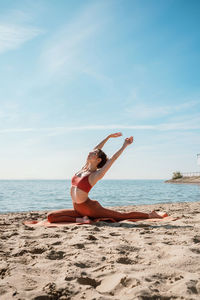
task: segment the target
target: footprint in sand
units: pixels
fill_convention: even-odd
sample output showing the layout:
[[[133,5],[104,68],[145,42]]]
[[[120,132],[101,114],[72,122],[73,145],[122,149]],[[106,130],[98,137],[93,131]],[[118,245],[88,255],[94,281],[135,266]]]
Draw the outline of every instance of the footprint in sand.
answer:
[[[33,231],[37,228],[31,227],[27,227],[29,226],[24,225],[24,230],[29,231]]]
[[[52,260],[60,260],[64,258],[64,256],[65,252],[62,251],[58,251],[52,250],[47,254],[46,258]]]
[[[119,236],[122,235],[115,232],[112,232],[108,234],[111,236]]]
[[[97,232],[102,231],[97,227],[96,227],[92,228],[91,234],[92,233],[94,232],[92,231]]]
[[[200,236],[194,236],[193,241],[195,243],[200,243]]]
[[[148,282],[153,282],[154,285],[157,286],[163,283],[166,284],[166,282],[173,283],[174,283],[184,278],[182,275],[178,274],[171,274],[173,275],[165,274],[157,273],[149,277],[144,278],[146,279],[144,280]]]
[[[21,249],[18,251],[13,253],[12,256],[16,257],[23,256],[23,255],[28,253],[28,250],[26,249]]]
[[[196,280],[190,280],[190,281],[186,283],[188,293],[191,294],[198,294],[197,285],[198,281]]]
[[[20,234],[16,231],[12,232],[9,236],[8,234],[8,238],[12,238],[11,237],[19,235]]]
[[[168,240],[164,241],[163,240],[163,244],[170,245],[174,245],[174,242],[170,240],[166,241]]]
[[[60,235],[58,234],[51,234],[47,236],[50,238],[60,238]]]
[[[29,291],[37,289],[38,282],[35,280],[31,278],[26,278],[26,280],[24,280],[23,286],[24,284],[24,289],[25,291]]]
[[[33,248],[29,249],[29,252],[32,254],[40,254],[44,253],[47,249],[43,248],[35,247],[37,248]]]
[[[130,265],[134,263],[133,260],[132,260],[127,257],[121,257],[117,259],[116,262],[118,263],[125,264],[129,264]]]
[[[101,282],[96,288],[97,291],[101,293],[109,293],[113,295],[114,295],[114,293],[115,289],[123,284],[127,278],[127,276],[125,274],[121,273],[116,273],[118,274],[113,274],[105,277]]]
[[[89,266],[84,263],[80,262],[82,263],[78,263],[78,262],[74,264],[76,266],[80,268],[88,268]]]
[[[40,237],[43,239],[44,238],[49,238],[49,234],[44,233],[43,235],[42,233]]]
[[[0,269],[0,278],[3,279],[7,276],[9,275],[9,269],[7,265],[5,264],[1,266]]]
[[[98,239],[93,235],[90,235],[88,236],[87,237],[88,240],[93,240],[94,241]]]
[[[78,249],[84,249],[85,247],[85,245],[80,243],[75,244],[71,245]]]
[[[57,246],[57,245],[61,245],[63,243],[61,241],[57,241],[53,243],[52,244],[52,245]]]
[[[74,280],[74,277],[72,276],[66,276],[65,279],[66,281],[70,281]]]
[[[32,300],[45,300],[62,299],[73,299],[72,296],[73,294],[77,294],[77,293],[73,291],[73,287],[58,288],[55,283],[49,282],[51,283],[49,283],[43,287],[43,291],[48,294],[46,295],[37,296],[37,298],[33,298]]]
[[[196,254],[200,254],[200,249],[198,248],[190,248],[190,252],[191,251]]]
[[[116,249],[119,253],[120,254],[130,254],[128,253],[132,252],[130,253],[137,252],[141,249],[133,246],[125,245],[120,245],[122,246],[117,246]]]
[[[5,240],[9,239],[9,235],[8,237],[5,233],[4,235],[2,234],[0,238],[3,240]]]
[[[95,288],[99,285],[100,285],[101,282],[91,278],[87,277],[78,277],[77,280],[78,283],[84,285],[89,285]]]

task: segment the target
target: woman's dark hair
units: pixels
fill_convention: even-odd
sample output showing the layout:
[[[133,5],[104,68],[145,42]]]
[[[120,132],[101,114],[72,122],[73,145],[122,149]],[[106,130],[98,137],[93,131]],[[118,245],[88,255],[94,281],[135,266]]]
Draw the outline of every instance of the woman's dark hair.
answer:
[[[108,159],[107,155],[100,149],[98,149],[98,158],[101,158],[101,161],[100,162],[97,166],[98,169],[103,167],[107,161]]]

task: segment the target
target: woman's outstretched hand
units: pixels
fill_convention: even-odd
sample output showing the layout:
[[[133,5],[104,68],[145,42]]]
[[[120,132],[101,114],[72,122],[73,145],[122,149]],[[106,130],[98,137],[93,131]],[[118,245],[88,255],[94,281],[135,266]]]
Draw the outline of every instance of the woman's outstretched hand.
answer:
[[[117,132],[117,133],[110,134],[109,137],[112,138],[118,137],[122,136],[122,133],[121,132]]]
[[[133,136],[130,137],[125,139],[124,144],[124,146],[127,146],[133,143]]]

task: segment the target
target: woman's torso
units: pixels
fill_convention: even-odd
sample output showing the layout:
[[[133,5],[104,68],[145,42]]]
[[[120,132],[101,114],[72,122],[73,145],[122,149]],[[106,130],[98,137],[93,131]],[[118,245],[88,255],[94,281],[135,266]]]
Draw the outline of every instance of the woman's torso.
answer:
[[[71,196],[73,203],[81,203],[85,202],[88,198],[88,192],[84,191],[76,186],[71,185]],[[92,173],[85,170],[81,170],[75,174],[75,177],[82,178],[84,178],[84,180],[87,180],[89,185],[90,185],[90,189],[93,185],[93,183],[92,178],[95,172],[92,172]]]

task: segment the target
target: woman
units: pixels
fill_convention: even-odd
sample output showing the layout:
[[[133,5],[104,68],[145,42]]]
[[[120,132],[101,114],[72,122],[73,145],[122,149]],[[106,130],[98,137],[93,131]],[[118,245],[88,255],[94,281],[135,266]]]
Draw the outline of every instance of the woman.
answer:
[[[111,134],[108,136],[89,153],[87,159],[85,166],[78,172],[73,176],[72,180],[71,193],[71,197],[73,202],[74,210],[66,209],[60,210],[48,213],[48,221],[52,223],[63,222],[73,222],[88,223],[90,222],[89,218],[93,219],[98,218],[111,218],[117,221],[129,219],[139,219],[158,218],[162,218],[154,211],[149,214],[141,212],[131,212],[123,213],[116,211],[108,209],[102,207],[99,202],[95,200],[91,200],[88,196],[88,194],[91,189],[99,180],[103,178],[112,165],[125,149],[125,148],[133,143],[133,137],[126,138],[121,148],[109,159],[107,157],[105,153],[101,150],[106,142],[111,138],[115,138],[123,135],[119,132],[117,133]]]

